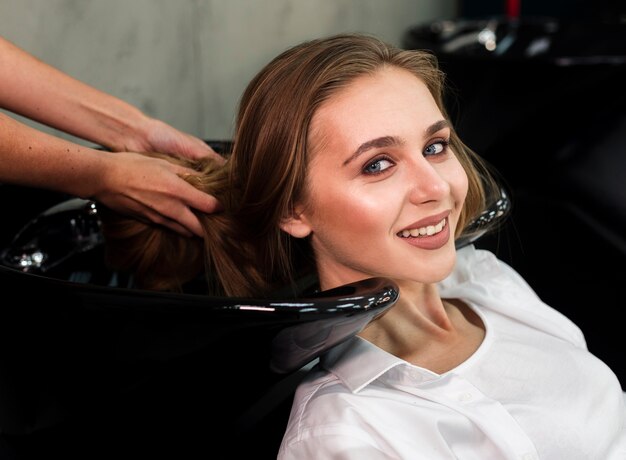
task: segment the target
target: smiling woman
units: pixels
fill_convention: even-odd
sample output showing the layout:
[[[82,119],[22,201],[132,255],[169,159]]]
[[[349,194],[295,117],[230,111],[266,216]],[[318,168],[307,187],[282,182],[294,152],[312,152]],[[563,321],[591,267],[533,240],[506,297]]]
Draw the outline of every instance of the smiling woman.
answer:
[[[480,158],[459,140],[442,104],[443,79],[434,57],[425,52],[400,50],[367,35],[340,35],[302,43],[277,56],[250,83],[241,101],[232,154],[224,167],[208,163],[194,166],[200,173],[187,179],[195,186],[218,197],[224,206],[223,213],[199,216],[205,232],[204,242],[189,250],[189,241],[168,231],[109,216],[105,233],[113,255],[125,252],[124,268],[138,274],[145,286],[182,287],[205,269],[210,293],[259,296],[295,283],[303,274],[313,272],[322,290],[374,276],[390,277],[400,287],[400,298],[394,306],[368,324],[354,337],[326,352],[297,390],[278,459],[325,458],[359,459],[418,458],[520,458],[621,459],[626,452],[625,412],[621,389],[613,372],[587,350],[580,328],[541,301],[513,269],[490,253],[470,246],[457,250],[454,242],[466,237],[470,223],[500,191]]]

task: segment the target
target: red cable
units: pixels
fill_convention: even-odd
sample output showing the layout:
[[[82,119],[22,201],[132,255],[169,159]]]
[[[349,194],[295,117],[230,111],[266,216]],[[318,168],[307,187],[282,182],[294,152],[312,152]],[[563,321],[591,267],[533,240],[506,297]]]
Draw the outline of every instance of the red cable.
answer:
[[[520,15],[521,4],[521,0],[506,0],[506,13],[507,17],[512,18],[518,18]]]

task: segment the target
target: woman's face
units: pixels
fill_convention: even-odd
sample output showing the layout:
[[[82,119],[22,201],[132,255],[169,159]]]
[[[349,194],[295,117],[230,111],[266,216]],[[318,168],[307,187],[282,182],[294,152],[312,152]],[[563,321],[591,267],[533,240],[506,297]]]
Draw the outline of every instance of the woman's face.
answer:
[[[284,222],[282,228],[296,236],[310,235],[322,288],[326,289],[373,276],[385,276],[399,281],[436,282],[446,277],[452,269],[455,261],[454,233],[467,191],[467,176],[448,144],[450,129],[425,84],[407,71],[393,67],[384,69],[371,76],[360,77],[323,104],[313,117],[309,137],[311,157],[304,201],[297,209],[298,215]]]

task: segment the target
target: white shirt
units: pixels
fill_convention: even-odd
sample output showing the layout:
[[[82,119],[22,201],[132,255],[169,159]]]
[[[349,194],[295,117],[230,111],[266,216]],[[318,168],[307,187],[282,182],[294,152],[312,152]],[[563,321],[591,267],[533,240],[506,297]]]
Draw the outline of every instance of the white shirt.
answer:
[[[523,279],[510,267],[487,251],[468,246],[459,251],[455,271],[439,285],[442,298],[460,298],[481,317],[487,333],[478,350],[467,360],[452,370],[439,374],[411,364],[388,353],[360,337],[355,337],[327,352],[297,389],[288,425],[278,456],[278,460],[337,459],[471,459],[626,460],[626,413],[623,393],[616,376],[607,366],[588,351],[581,330],[559,312],[543,303]]]

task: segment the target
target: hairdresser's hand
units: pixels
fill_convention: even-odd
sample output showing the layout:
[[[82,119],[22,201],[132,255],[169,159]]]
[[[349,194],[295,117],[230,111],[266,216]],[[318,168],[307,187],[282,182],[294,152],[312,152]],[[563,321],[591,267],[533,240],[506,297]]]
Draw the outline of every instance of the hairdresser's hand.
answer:
[[[171,154],[177,156],[192,159],[197,159],[209,156],[221,163],[225,161],[223,157],[210,148],[203,140],[177,129],[166,123],[156,119],[150,118],[146,118],[140,130],[142,136],[136,136],[128,140],[121,145],[112,149],[116,151],[147,152],[155,152]]]
[[[205,213],[210,213],[219,209],[219,204],[215,198],[198,190],[182,179],[180,175],[197,173],[165,161],[132,154],[127,152],[159,152],[192,159],[199,159],[208,156],[223,164],[225,159],[208,146],[203,140],[179,130],[166,123],[146,116],[133,137],[128,139],[120,146],[113,146],[113,150],[120,152],[115,156],[120,163],[113,166],[106,186],[99,199],[112,209],[163,225],[186,236],[196,235],[202,237],[202,230],[198,219],[191,209],[195,209]]]
[[[202,237],[203,233],[199,220],[191,209],[195,209],[205,213],[213,213],[221,207],[215,198],[200,191],[182,179],[180,175],[196,174],[195,171],[173,164],[165,160],[149,157],[137,153],[125,152],[112,153],[103,151],[105,166],[93,197],[115,211],[141,219],[163,225],[185,236],[196,235]],[[202,148],[187,148],[197,154],[202,152]]]
[[[88,85],[43,62],[0,37],[0,53],[2,60],[0,67],[0,107],[90,142],[117,153],[104,152],[81,146],[34,129],[0,113],[0,181],[55,190],[72,195],[98,199],[115,210],[164,225],[185,235],[202,234],[199,221],[190,209],[211,213],[218,207],[215,198],[199,191],[178,176],[190,172],[167,162],[128,152],[159,152],[195,159],[210,155],[220,162],[225,161],[203,141],[149,116],[127,102]]]

